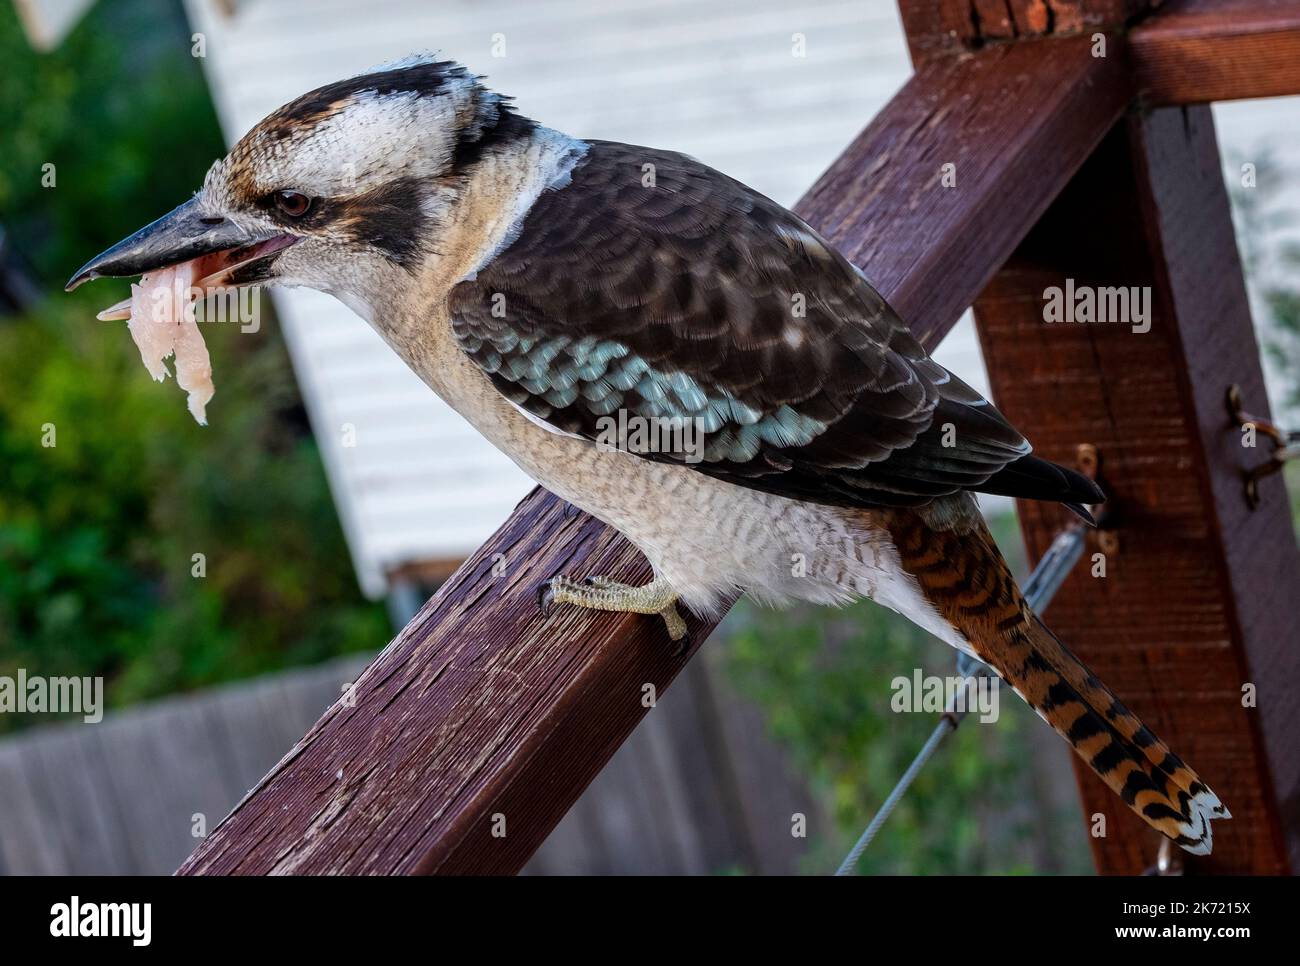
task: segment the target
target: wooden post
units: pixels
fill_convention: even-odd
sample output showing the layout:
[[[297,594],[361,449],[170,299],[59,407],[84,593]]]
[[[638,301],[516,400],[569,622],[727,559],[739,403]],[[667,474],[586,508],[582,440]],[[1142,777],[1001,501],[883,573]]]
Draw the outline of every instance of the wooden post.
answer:
[[[1279,807],[1300,789],[1295,721],[1300,710],[1300,640],[1293,609],[1300,596],[1300,564],[1281,476],[1263,481],[1258,510],[1246,504],[1242,473],[1265,460],[1266,446],[1247,450],[1224,402],[1229,385],[1238,384],[1254,413],[1267,414],[1267,404],[1209,108],[1193,106],[1134,115],[1111,134],[976,303],[976,315],[996,400],[1005,413],[1047,457],[1068,462],[1078,443],[1093,443],[1101,453],[1115,548],[1094,544],[1088,553],[1103,551],[1104,578],[1082,566],[1058,593],[1047,617],[1056,632],[1221,794],[1235,817],[1216,825],[1213,856],[1192,861],[1200,872],[1282,873],[1296,861],[1300,824]],[[1087,816],[1105,815],[1106,836],[1091,840],[1102,872],[1140,873],[1153,863],[1159,837],[1131,815],[1085,767],[1078,770]],[[1141,324],[1044,322],[1045,291],[1064,287],[1144,289],[1151,297],[1150,331]],[[1024,502],[1019,511],[1032,558],[1044,551],[1064,517],[1056,508]],[[1257,706],[1246,704],[1248,686],[1258,689]]]
[[[1242,492],[1242,471],[1264,459],[1263,450],[1243,450],[1224,403],[1228,385],[1238,383],[1256,414],[1268,412],[1209,108],[1181,108],[1134,115],[1110,135],[975,305],[996,402],[1044,456],[1068,462],[1081,442],[1098,446],[1112,498],[1106,579],[1077,571],[1057,595],[1048,620],[1064,640],[1227,799],[1235,819],[1217,825],[1214,857],[1195,864],[1203,872],[1281,872],[1295,863],[1300,819],[1282,805],[1300,792],[1300,756],[1291,729],[1300,679],[1297,634],[1286,607],[1300,597],[1300,563],[1280,479],[1267,480],[1264,504],[1252,514]],[[1300,0],[1174,0],[1160,7],[1136,0],[1048,0],[1052,10],[1067,12],[1031,29],[991,29],[983,0],[900,0],[911,49],[920,66],[1030,34],[1058,36],[1135,25],[1128,46],[1109,36],[1105,54],[1130,65],[1142,102],[1184,103],[1300,91]],[[1153,294],[1152,331],[1138,335],[1125,326],[1044,324],[1044,292],[1067,281],[1090,287],[1136,286]],[[1078,766],[1085,809],[1107,817],[1107,836],[1092,840],[1098,868],[1106,872],[1140,873],[1154,863],[1156,835],[1117,804],[1090,772]],[[1024,502],[1019,510],[1032,560],[1040,556],[1064,518],[1058,509]],[[1258,687],[1258,709],[1241,706],[1246,685]],[[1013,13],[1042,8],[1036,0],[1010,0]]]
[[[914,62],[919,65],[930,60],[968,52],[1001,43],[1035,38],[1067,36],[1122,26],[1146,5],[1145,0],[899,0],[902,19]]]

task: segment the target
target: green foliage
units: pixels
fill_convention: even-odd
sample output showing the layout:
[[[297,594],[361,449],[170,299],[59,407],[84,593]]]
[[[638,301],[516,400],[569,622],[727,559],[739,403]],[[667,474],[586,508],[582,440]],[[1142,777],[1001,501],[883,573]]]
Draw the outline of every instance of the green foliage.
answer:
[[[1244,267],[1264,318],[1258,320],[1263,331],[1263,346],[1283,384],[1283,404],[1289,407],[1300,408],[1300,292],[1294,280],[1300,265],[1300,244],[1281,235],[1295,220],[1295,213],[1284,206],[1279,194],[1284,182],[1283,173],[1273,157],[1265,155],[1254,162],[1254,184],[1250,188],[1230,179],[1232,204]]]
[[[930,713],[897,713],[891,709],[892,681],[920,667],[926,675],[955,675],[955,652],[905,620],[875,605],[865,602],[839,611],[802,607],[779,613],[761,611],[744,602],[737,609],[726,657],[728,671],[740,690],[763,707],[771,734],[790,754],[832,819],[832,829],[809,829],[813,847],[806,871],[824,873],[835,868],[932,732],[938,716]],[[996,723],[982,723],[969,715],[922,772],[858,865],[862,874],[977,873],[1011,874],[1037,871],[1033,844],[1041,845],[1048,827],[1057,839],[1051,845],[1060,868],[1078,872],[1088,869],[1078,813],[1044,816],[1031,790],[1029,729],[1044,727],[1013,693],[1006,688],[999,694],[1000,716]]]
[[[190,57],[188,33],[178,4],[120,0],[111,4],[97,4],[58,49],[45,55],[33,52],[19,27],[12,4],[0,4],[0,60],[4,65],[0,94],[0,129],[4,130],[4,150],[0,152],[0,218],[43,283],[52,288],[62,284],[83,261],[122,237],[124,225],[134,229],[187,199],[197,189],[209,164],[225,152],[197,59]],[[42,184],[45,164],[54,164],[55,187]]]
[[[0,155],[0,217],[49,294],[28,316],[0,320],[0,674],[104,675],[111,705],[379,646],[390,636],[383,609],[361,600],[314,442],[309,435],[283,344],[265,315],[260,332],[244,334],[233,324],[205,326],[218,388],[207,428],[195,425],[174,382],[152,383],[122,323],[98,323],[94,312],[127,294],[126,282],[98,282],[69,296],[59,286],[88,257],[187,198],[223,147],[197,63],[189,55],[187,29],[175,3],[100,3],[57,53],[39,56],[28,49],[9,4],[0,4],[0,55],[6,62],[0,107],[7,148]],[[55,164],[56,187],[41,187],[41,165]],[[31,723],[30,717],[3,715],[0,730]],[[195,554],[203,554],[206,576],[194,577]]]
[[[121,323],[105,324],[92,320],[98,299],[70,298],[0,329],[0,462],[6,469],[0,504],[0,674],[21,666],[42,674],[104,674],[115,704],[376,646],[389,636],[382,608],[361,603],[315,445],[302,429],[288,360],[279,340],[266,333],[244,334],[234,325],[207,329],[219,389],[209,408],[211,427],[194,424],[174,383],[152,383]],[[206,576],[194,576],[195,554],[202,554]]]

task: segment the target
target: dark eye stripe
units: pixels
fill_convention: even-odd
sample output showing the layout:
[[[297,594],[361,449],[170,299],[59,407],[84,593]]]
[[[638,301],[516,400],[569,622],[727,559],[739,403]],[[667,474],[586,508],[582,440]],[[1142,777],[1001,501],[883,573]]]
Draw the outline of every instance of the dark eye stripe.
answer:
[[[381,250],[396,263],[409,269],[417,262],[422,240],[428,227],[428,217],[422,208],[419,184],[414,178],[400,178],[361,194],[339,202],[332,216],[335,228],[362,243]]]
[[[356,195],[334,198],[310,198],[298,192],[282,190],[260,196],[257,205],[284,221],[291,221],[295,232],[305,234],[325,233],[382,251],[390,260],[409,270],[418,262],[422,239],[428,227],[428,217],[423,208],[419,183],[413,178],[399,178]],[[294,195],[309,202],[304,209],[300,203],[285,205],[290,199],[281,199],[286,195]]]

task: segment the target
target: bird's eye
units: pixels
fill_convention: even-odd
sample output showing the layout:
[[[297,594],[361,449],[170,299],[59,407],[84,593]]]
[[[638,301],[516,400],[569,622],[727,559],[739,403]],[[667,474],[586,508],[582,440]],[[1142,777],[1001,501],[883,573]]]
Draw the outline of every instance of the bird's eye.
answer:
[[[279,210],[290,217],[299,218],[306,214],[312,205],[312,199],[301,193],[289,190],[281,190],[274,193],[274,202]]]

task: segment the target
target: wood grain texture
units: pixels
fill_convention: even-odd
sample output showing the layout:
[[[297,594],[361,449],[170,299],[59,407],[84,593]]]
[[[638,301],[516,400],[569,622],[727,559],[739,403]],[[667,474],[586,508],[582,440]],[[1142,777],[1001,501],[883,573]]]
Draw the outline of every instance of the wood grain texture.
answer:
[[[1300,94],[1300,0],[1175,0],[1133,30],[1128,39],[1143,99],[1154,105],[1182,104]]]
[[[1202,873],[1281,873],[1296,865],[1300,826],[1294,804],[1300,791],[1300,756],[1294,754],[1300,661],[1293,607],[1300,594],[1300,563],[1281,477],[1265,480],[1262,505],[1253,513],[1244,500],[1241,472],[1263,460],[1264,449],[1244,449],[1224,407],[1225,389],[1235,382],[1262,412],[1267,406],[1209,107],[1164,109],[1123,123],[1110,135],[976,303],[976,316],[997,404],[1046,457],[1067,462],[1082,441],[1098,446],[1119,551],[1106,558],[1106,577],[1094,578],[1085,565],[1068,579],[1045,616],[1054,631],[1217,791],[1235,817],[1216,824],[1213,856],[1187,861]],[[1153,292],[1151,330],[1140,334],[1123,324],[1044,323],[1044,292],[1071,277],[1077,286],[1149,286]],[[1108,835],[1092,840],[1098,868],[1105,873],[1140,873],[1154,862],[1159,838],[1128,812],[1086,768],[1079,768],[1086,815],[1105,814]],[[1032,560],[1041,555],[1064,520],[1064,510],[1023,502],[1020,514]],[[1258,708],[1243,707],[1242,687],[1258,687]]]
[[[584,515],[568,518],[556,498],[536,490],[487,544],[451,578],[357,683],[355,706],[336,705],[199,847],[180,873],[513,873],[520,868],[645,713],[641,695],[648,684],[662,693],[687,659],[674,655],[659,620],[565,608],[541,616],[533,598],[538,582],[557,573],[604,574],[639,584],[650,577],[647,563],[625,540]],[[1126,76],[1114,61],[1089,57],[1081,40],[1011,46],[925,69],[912,79],[800,204],[800,213],[842,247],[931,346],[948,330],[1108,128],[1128,98]],[[940,186],[940,164],[957,163],[957,189]],[[691,629],[696,646],[713,627],[694,620]],[[506,836],[493,837],[493,816],[504,816]]]
[[[1152,4],[1142,0],[900,0],[899,6],[913,61],[917,66],[935,59],[980,49],[991,44],[1035,38],[1058,37],[1119,27]]]
[[[1012,251],[1123,110],[1131,93],[1122,57],[1093,58],[1087,37],[1001,45],[975,55],[925,64],[800,201],[795,210],[830,238],[867,276],[926,345],[933,348]],[[950,164],[955,187],[943,186],[944,166]]]
[[[534,594],[536,582],[556,572],[601,573],[633,581],[644,579],[646,566],[621,537],[584,515],[567,513],[565,505],[539,489],[526,498],[499,533],[463,566],[356,682],[354,706],[339,701],[181,868],[182,873],[402,873],[513,872],[524,863],[646,710],[641,701],[645,684],[662,691],[682,667],[659,622],[564,607],[542,618]],[[492,835],[495,815],[504,816],[505,836]]]
[[[92,728],[75,721],[36,727],[0,741],[0,873],[16,875],[167,875],[195,846],[195,823],[215,824],[340,694],[340,686],[364,669],[364,657],[357,654],[326,663],[110,713]]]

